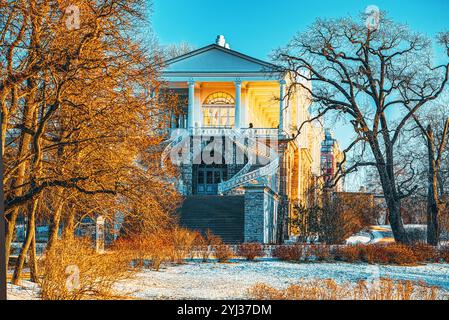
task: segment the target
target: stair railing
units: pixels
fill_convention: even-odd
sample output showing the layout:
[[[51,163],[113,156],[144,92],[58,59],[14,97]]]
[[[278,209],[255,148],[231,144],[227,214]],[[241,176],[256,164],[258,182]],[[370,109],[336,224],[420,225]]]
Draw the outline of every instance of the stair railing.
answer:
[[[248,162],[235,176],[230,179],[219,184],[218,189],[219,194],[223,194],[250,182],[255,181],[259,183],[264,183],[262,178],[275,175],[279,166],[279,157],[277,152],[265,144],[258,141],[257,139],[253,139],[247,135],[242,134],[240,130],[233,130],[234,142],[246,151],[247,154],[252,154],[268,158],[270,162],[266,165],[248,173],[253,164],[252,158],[248,157]],[[269,151],[269,156],[262,154],[260,154],[260,150],[265,150]],[[248,138],[248,145],[242,144],[241,143],[246,138]]]
[[[168,144],[161,154],[161,167],[165,170],[165,163],[172,150],[182,143],[186,138],[190,138],[190,134],[226,135],[231,137],[236,146],[240,147],[247,156],[247,162],[239,172],[230,179],[218,184],[218,194],[224,194],[245,184],[252,182],[267,184],[267,180],[274,180],[269,178],[275,175],[279,166],[279,157],[277,151],[247,134],[243,134],[241,130],[218,129],[210,130],[192,129],[194,130],[181,129],[177,129],[171,136]],[[264,158],[270,162],[268,164],[250,172],[251,167],[256,164],[255,157]],[[268,151],[269,155],[261,153],[261,150]],[[196,156],[191,154],[189,149],[189,157]],[[248,144],[244,144],[247,138]],[[174,182],[178,179],[170,179]]]
[[[170,139],[167,141],[169,142],[165,149],[163,151],[161,157],[161,166],[164,170],[165,168],[165,163],[172,150],[178,146],[180,144],[187,138],[189,138],[189,130],[185,129],[178,129],[173,132],[172,133]]]

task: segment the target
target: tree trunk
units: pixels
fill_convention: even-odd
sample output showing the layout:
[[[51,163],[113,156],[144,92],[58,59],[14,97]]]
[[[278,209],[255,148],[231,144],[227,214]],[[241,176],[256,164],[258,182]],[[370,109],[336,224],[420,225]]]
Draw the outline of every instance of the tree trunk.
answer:
[[[409,238],[404,227],[401,214],[401,201],[395,196],[396,192],[394,190],[395,187],[388,177],[388,174],[380,167],[378,167],[378,170],[384,195],[388,210],[388,219],[391,226],[395,241],[399,243],[409,243]]]
[[[75,224],[75,212],[73,209],[68,211],[64,226],[62,238],[66,240],[70,240],[74,238]]]
[[[11,244],[13,240],[17,218],[20,212],[20,208],[15,208],[6,216],[7,224],[7,230],[5,242],[6,250],[6,259],[7,267],[8,269]],[[27,128],[31,128],[34,122],[37,106],[35,103],[35,93],[31,93],[26,100],[22,121],[22,125]],[[25,176],[28,164],[27,160],[18,164],[17,172],[17,176],[14,181],[14,185],[16,189],[14,193],[15,196],[22,196],[24,188],[22,186],[25,181]],[[32,136],[27,131],[22,131],[19,146],[18,159],[21,159],[27,155],[30,150],[30,144]],[[27,83],[28,88],[32,91],[36,85],[33,80],[29,80]]]
[[[5,256],[6,261],[6,265],[7,271],[9,268],[9,262],[10,256],[11,246],[14,236],[15,227],[17,219],[18,213],[18,209],[15,209],[11,215],[8,215],[10,216],[6,218],[6,229],[5,242],[6,258]]]
[[[438,170],[435,159],[435,143],[433,133],[433,131],[430,126],[427,129],[428,163],[428,182],[427,205],[427,243],[433,246],[437,246],[439,241],[439,210],[438,179]]]
[[[439,228],[439,222],[438,220],[440,215],[440,211],[439,200],[436,188],[435,181],[429,185],[427,199],[427,243],[433,246],[437,246],[439,242],[440,231]]]
[[[397,200],[392,199],[387,201],[389,212],[389,220],[393,233],[396,242],[401,243],[408,244],[410,241],[403,224],[401,213],[401,203]]]
[[[29,256],[30,276],[30,280],[33,282],[37,283],[38,281],[38,268],[37,263],[36,244],[36,232],[34,232],[32,237],[31,244],[29,251]]]
[[[63,200],[58,200],[61,201],[57,204],[56,209],[50,223],[49,230],[49,239],[47,245],[46,250],[50,250],[54,245],[58,239],[59,237],[59,230],[61,217],[63,206]]]
[[[32,208],[28,216],[27,231],[26,239],[23,244],[18,258],[16,264],[11,283],[17,285],[19,284],[27,253],[29,249],[33,238],[35,233],[35,217],[38,201],[37,199],[33,201]]]
[[[388,219],[391,226],[395,241],[399,243],[409,243],[409,239],[404,227],[401,214],[401,202],[396,189],[394,171],[391,169],[394,167],[393,156],[393,145],[388,145],[388,150],[386,160],[385,160],[380,148],[379,143],[373,135],[369,135],[368,139],[370,147],[375,159],[376,165],[380,180],[382,189],[388,210]]]

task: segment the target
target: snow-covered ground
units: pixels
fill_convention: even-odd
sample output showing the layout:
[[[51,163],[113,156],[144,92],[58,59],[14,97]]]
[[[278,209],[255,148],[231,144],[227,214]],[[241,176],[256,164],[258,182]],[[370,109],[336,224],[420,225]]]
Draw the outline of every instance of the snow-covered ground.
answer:
[[[338,282],[355,282],[361,279],[374,279],[378,277],[386,277],[401,280],[423,281],[430,285],[438,286],[445,290],[449,291],[449,264],[431,264],[420,266],[407,267],[399,266],[376,266],[365,264],[333,263],[292,263],[273,260],[262,260],[264,261],[252,262],[240,261],[227,264],[190,262],[183,265],[173,265],[164,267],[159,272],[147,270],[140,272],[132,279],[117,283],[116,288],[122,295],[140,299],[247,299],[247,289],[258,283],[263,283],[279,289],[285,288],[302,280],[333,279]],[[23,281],[21,286],[8,285],[8,299],[37,299],[39,287],[31,282]]]
[[[39,298],[38,291],[39,293],[39,286],[36,284],[29,281],[21,281],[21,284],[18,286],[8,283],[8,287],[7,296],[8,300],[38,300]]]
[[[325,279],[333,279],[339,282],[354,282],[361,279],[372,279],[378,276],[404,280],[423,281],[430,285],[438,286],[449,291],[449,264],[431,264],[423,266],[408,267],[392,266],[375,266],[364,264],[333,263],[299,264],[276,261],[246,262],[241,261],[237,263],[220,264],[216,263],[190,263],[178,266],[170,266],[158,272],[148,270],[141,272],[132,280],[128,280],[117,285],[117,289],[124,294],[128,294],[139,299],[247,299],[247,289],[258,283],[263,283],[279,289],[287,287],[302,280]]]

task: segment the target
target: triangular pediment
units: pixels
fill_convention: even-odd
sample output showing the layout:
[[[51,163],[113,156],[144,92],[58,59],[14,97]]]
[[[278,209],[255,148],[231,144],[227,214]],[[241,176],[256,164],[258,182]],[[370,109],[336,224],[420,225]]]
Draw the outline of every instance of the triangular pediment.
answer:
[[[273,71],[276,67],[271,64],[248,56],[232,50],[216,45],[210,45],[166,62],[165,73],[255,73]]]

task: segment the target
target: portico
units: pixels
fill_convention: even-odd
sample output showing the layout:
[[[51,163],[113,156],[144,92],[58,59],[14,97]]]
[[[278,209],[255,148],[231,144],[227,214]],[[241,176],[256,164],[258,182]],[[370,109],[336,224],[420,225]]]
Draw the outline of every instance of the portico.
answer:
[[[231,129],[250,128],[278,128],[282,130],[284,128],[285,104],[279,93],[284,86],[278,81],[245,81],[237,80],[230,82],[228,78],[221,82],[205,82],[201,79],[193,80],[193,79],[186,83],[180,82],[173,87],[187,90],[188,102],[187,114],[183,116],[187,118],[187,127],[183,123],[178,121],[182,115],[178,115],[176,128],[227,128]]]
[[[163,75],[170,84],[170,88],[183,92],[187,99],[187,109],[185,113],[176,115],[176,128],[227,128],[232,129],[251,128],[277,128],[282,133],[287,133],[292,125],[291,121],[292,117],[287,113],[297,112],[291,108],[286,110],[285,93],[286,82],[283,74],[279,73],[274,65],[242,54],[217,44],[213,44],[180,57],[167,61],[168,66]],[[215,94],[216,101],[208,99]]]

